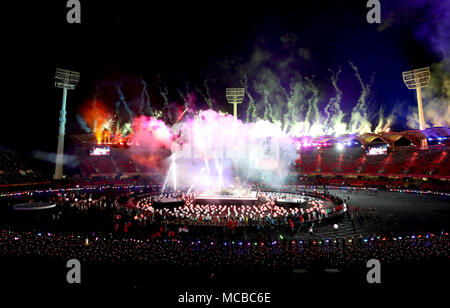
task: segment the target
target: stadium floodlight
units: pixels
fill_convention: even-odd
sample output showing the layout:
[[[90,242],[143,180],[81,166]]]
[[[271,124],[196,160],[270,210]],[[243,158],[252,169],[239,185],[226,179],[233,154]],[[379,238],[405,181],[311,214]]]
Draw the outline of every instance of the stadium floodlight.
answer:
[[[233,113],[235,118],[237,118],[237,104],[239,104],[243,102],[244,94],[244,88],[227,88],[226,91],[226,97],[228,101],[228,103],[233,104]]]
[[[55,87],[66,89],[71,89],[71,90],[75,89],[75,88],[79,81],[80,74],[77,72],[61,69],[57,68],[55,74]]]
[[[64,145],[65,126],[66,118],[66,105],[67,91],[68,89],[73,90],[78,83],[80,75],[78,72],[71,71],[57,68],[55,74],[55,87],[63,89],[63,97],[62,104],[59,121],[60,122],[58,138],[58,143],[56,159],[55,168],[55,172],[52,179],[63,179],[63,167]]]
[[[417,95],[418,106],[419,120],[419,124],[420,130],[425,130],[425,124],[423,108],[421,88],[429,86],[430,76],[430,72],[429,67],[425,67],[427,68],[422,68],[404,72],[402,73],[404,82],[408,89],[416,89]]]

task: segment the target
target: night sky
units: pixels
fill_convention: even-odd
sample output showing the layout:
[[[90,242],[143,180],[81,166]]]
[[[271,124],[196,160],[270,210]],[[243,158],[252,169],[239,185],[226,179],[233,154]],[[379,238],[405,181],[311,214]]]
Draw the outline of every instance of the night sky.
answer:
[[[160,109],[163,103],[158,88],[167,85],[172,103],[182,105],[176,89],[186,89],[186,82],[193,89],[207,80],[218,109],[231,112],[231,106],[225,103],[225,87],[239,87],[237,76],[241,73],[234,67],[245,67],[257,49],[271,55],[270,66],[292,57],[286,67],[274,69],[282,83],[287,85],[295,72],[314,78],[322,99],[326,102],[333,93],[328,69],[343,68],[339,83],[343,94],[343,105],[351,109],[361,90],[349,65],[349,60],[357,66],[365,83],[374,78],[370,100],[375,109],[383,105],[387,112],[397,112],[396,129],[406,128],[404,115],[408,107],[416,104],[414,93],[406,89],[400,72],[437,63],[448,57],[448,21],[439,19],[448,15],[449,1],[381,1],[382,24],[368,24],[366,20],[366,1],[277,1],[269,3],[258,1],[252,4],[245,1],[211,1],[204,3],[173,2],[161,5],[151,1],[81,1],[82,24],[66,24],[66,0],[50,2],[46,1],[31,1],[4,8],[2,17],[3,83],[3,96],[1,116],[1,145],[6,148],[29,151],[35,150],[56,151],[58,119],[62,90],[53,88],[55,68],[64,68],[81,72],[80,83],[76,90],[69,92],[67,134],[84,132],[76,120],[79,107],[94,96],[96,86],[101,86],[103,97],[113,97],[108,84],[121,81],[125,86],[125,94],[130,103],[141,94],[138,79],[143,78],[148,84],[152,106]],[[198,98],[199,109],[206,105]],[[242,108],[240,116],[244,118],[246,108]],[[114,110],[114,98],[111,98],[111,110]],[[300,57],[298,50],[306,51]]]

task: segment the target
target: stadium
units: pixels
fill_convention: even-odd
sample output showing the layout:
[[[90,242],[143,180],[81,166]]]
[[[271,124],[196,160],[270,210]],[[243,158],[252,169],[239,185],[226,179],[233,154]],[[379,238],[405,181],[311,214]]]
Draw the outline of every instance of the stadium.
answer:
[[[272,41],[264,36],[257,47],[239,50],[239,56],[227,61],[208,60],[207,69],[185,68],[186,76],[181,77],[177,67],[162,67],[163,77],[139,63],[132,66],[133,59],[146,59],[145,55],[131,53],[117,61],[126,68],[122,70],[107,62],[96,65],[99,58],[86,56],[86,61],[59,61],[46,71],[39,86],[46,89],[46,99],[55,101],[60,116],[37,114],[36,135],[32,132],[5,130],[0,151],[0,251],[2,283],[11,287],[75,287],[66,278],[68,260],[77,259],[82,265],[82,287],[159,290],[175,300],[180,290],[250,288],[281,294],[317,288],[371,288],[379,282],[368,279],[368,261],[375,259],[382,265],[382,288],[434,286],[447,277],[450,254],[450,143],[448,58],[429,51],[416,54],[414,60],[392,62],[391,67],[381,68],[362,56],[360,62],[340,58],[343,69],[324,55],[330,68],[323,69],[303,46],[298,45],[298,36],[290,32]],[[375,70],[381,74],[379,86],[371,73]],[[53,135],[57,134],[53,141],[45,134],[46,124]],[[206,60],[190,56],[198,67]],[[384,94],[387,79],[394,84]],[[406,100],[405,105],[385,103]],[[85,44],[80,33],[75,41]],[[210,75],[200,82],[204,70]],[[326,44],[316,38],[311,44]],[[355,56],[349,48],[342,53]],[[164,57],[152,61],[155,67]],[[314,12],[320,8],[307,5]]]
[[[399,264],[420,264],[419,274],[447,262],[450,239],[448,232],[450,187],[449,180],[449,128],[435,127],[430,129],[374,134],[289,138],[288,144],[283,140],[259,138],[248,147],[242,146],[243,155],[211,143],[202,149],[213,148],[224,156],[199,151],[187,141],[184,145],[186,156],[179,149],[179,140],[169,135],[171,146],[159,147],[134,146],[131,142],[98,141],[94,134],[71,135],[80,166],[72,178],[60,180],[45,179],[44,175],[25,166],[9,153],[2,153],[9,169],[4,175],[4,183],[11,179],[20,179],[19,183],[2,184],[2,256],[23,258],[35,255],[58,264],[73,254],[94,269],[97,264],[107,264],[121,279],[90,280],[88,286],[93,287],[99,283],[110,286],[124,285],[128,287],[151,285],[143,273],[149,274],[159,267],[178,277],[202,272],[195,285],[201,285],[210,279],[221,285],[233,275],[243,275],[245,283],[266,282],[273,278],[333,284],[343,280],[358,285],[364,277],[364,259],[370,254],[382,259],[395,276],[408,270],[398,270]],[[252,150],[262,154],[250,170],[243,167]],[[144,163],[148,157],[170,162],[169,167]],[[295,152],[294,160],[282,161],[280,153],[288,150]],[[343,261],[343,248],[354,254],[351,261]],[[132,275],[128,271],[137,267],[144,269]],[[392,286],[399,281],[391,279],[387,285]],[[97,276],[110,277],[101,270]],[[54,276],[50,275],[47,283],[53,283]],[[337,271],[336,277],[327,271]],[[279,168],[284,182],[280,182]],[[423,139],[428,145],[423,149]],[[205,278],[209,274],[216,278]]]

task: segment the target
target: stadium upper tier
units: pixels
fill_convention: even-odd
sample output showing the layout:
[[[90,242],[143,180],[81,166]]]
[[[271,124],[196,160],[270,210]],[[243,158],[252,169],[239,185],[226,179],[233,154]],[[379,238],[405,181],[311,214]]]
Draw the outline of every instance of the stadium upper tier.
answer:
[[[361,148],[349,148],[338,151],[332,149],[324,150],[301,151],[299,157],[296,162],[296,168],[300,173],[311,174],[327,173],[334,174],[378,175],[389,175],[400,176],[411,175],[425,177],[449,177],[450,171],[449,147],[431,147],[427,150],[421,150],[412,146],[407,147],[399,147],[395,150],[383,155],[368,155],[365,149]]]
[[[384,155],[368,155],[363,148],[348,148],[341,151],[330,149],[300,151],[299,156],[295,163],[295,167],[291,171],[297,171],[302,174],[345,174],[368,175],[397,175],[401,176],[410,175],[425,177],[450,177],[450,156],[448,147],[431,148],[427,150],[422,150],[412,147],[403,147]],[[128,175],[128,176],[153,173],[158,173],[158,169],[147,166],[128,156],[125,151],[118,151],[111,149],[111,156],[95,157],[85,156],[80,158],[81,164],[81,172],[84,177]]]
[[[384,153],[378,154],[369,153],[366,146],[337,148],[338,147],[300,149],[296,160],[292,162],[291,172],[297,172],[301,174],[344,174],[377,176],[406,176],[450,178],[450,149],[447,145],[431,146],[424,150],[412,145],[407,146],[398,146]],[[131,155],[127,149],[119,148],[111,148],[109,156],[90,156],[88,152],[79,152],[80,170],[83,177],[109,176],[114,177],[120,175],[126,176],[158,174],[159,168],[150,163],[152,158],[143,154],[141,156]],[[200,165],[202,161],[198,159],[191,159]]]
[[[329,136],[292,138],[292,150],[297,153],[297,159],[288,162],[291,166],[291,172],[302,174],[343,174],[373,176],[403,176],[450,178],[450,161],[448,153],[450,148],[450,128],[434,127],[423,131],[415,130],[409,130],[401,132],[386,132],[378,134],[369,133],[358,135]],[[93,134],[71,135],[77,146],[77,154],[79,158],[81,176],[85,178],[145,175],[157,175],[165,160],[173,153],[173,148],[147,148],[143,146],[122,144],[99,144]],[[202,157],[188,156],[183,158],[202,165]],[[278,153],[282,149],[272,149],[276,143],[272,141],[271,150]],[[177,159],[182,159],[181,155],[177,155]],[[277,159],[282,159],[276,154]],[[243,147],[252,146],[247,144]],[[262,149],[268,148],[263,145]]]

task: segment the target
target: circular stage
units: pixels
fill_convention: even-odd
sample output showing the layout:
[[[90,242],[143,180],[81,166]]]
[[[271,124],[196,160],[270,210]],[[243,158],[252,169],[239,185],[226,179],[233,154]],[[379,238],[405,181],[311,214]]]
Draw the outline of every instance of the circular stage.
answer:
[[[52,204],[41,202],[32,202],[30,203],[25,203],[17,204],[13,206],[13,209],[17,211],[35,211],[46,210],[51,209],[56,207],[56,204]]]

